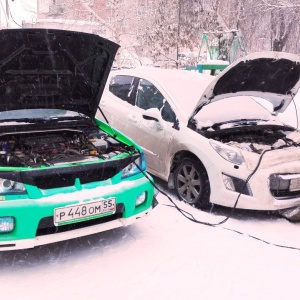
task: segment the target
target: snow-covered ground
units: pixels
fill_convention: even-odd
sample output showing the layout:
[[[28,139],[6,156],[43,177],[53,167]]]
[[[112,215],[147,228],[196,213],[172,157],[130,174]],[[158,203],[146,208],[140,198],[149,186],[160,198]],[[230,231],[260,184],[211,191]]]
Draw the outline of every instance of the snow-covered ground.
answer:
[[[212,227],[195,223],[185,218],[173,207],[171,202],[164,195],[158,194],[159,204],[148,217],[130,226],[86,237],[21,251],[0,252],[0,299],[8,300],[13,299],[31,300],[42,299],[103,300],[134,299],[138,300],[225,299],[297,299],[299,295],[300,261],[300,223],[291,223],[274,215],[261,212],[238,211],[223,225]],[[193,215],[197,219],[205,222],[218,223],[231,213],[231,209],[216,207],[210,212],[203,212],[181,202],[174,200],[176,204]],[[296,126],[296,113],[292,104],[284,118],[286,122]],[[165,188],[165,184],[156,179],[160,187]],[[300,106],[299,96],[296,105]]]
[[[159,193],[158,198],[160,203],[149,216],[130,226],[82,238],[27,250],[0,253],[0,274],[1,299],[52,299],[152,299],[289,299],[298,298],[298,289],[300,270],[299,250],[278,247],[273,244],[300,248],[300,223],[290,223],[283,219],[265,213],[237,211],[225,224],[215,227],[204,226],[187,220],[176,210],[165,196]],[[213,208],[212,212],[203,212],[176,200],[177,204],[200,220],[216,223],[222,220],[232,210],[218,207]],[[165,184],[157,180],[158,184],[165,189]],[[265,240],[268,244],[251,236]],[[229,229],[240,231],[244,234],[238,233]],[[174,195],[170,194],[173,200]]]
[[[176,210],[165,196],[158,194],[159,204],[148,217],[130,226],[86,237],[21,251],[0,252],[0,300],[20,299],[25,300],[48,299],[55,300],[66,299],[79,300],[110,299],[138,300],[235,299],[297,299],[299,295],[300,261],[300,223],[291,223],[281,218],[261,212],[237,211],[225,224],[213,227],[203,225],[187,220]],[[216,207],[210,212],[203,212],[174,199],[176,204],[193,215],[196,219],[207,222],[218,223],[231,213],[230,209]],[[16,6],[19,1],[9,3],[16,23],[12,19],[6,21],[17,27],[25,15]],[[283,119],[289,123],[296,126],[297,115],[292,104]],[[159,186],[165,188],[165,184],[157,180]],[[300,106],[300,96],[296,105]],[[36,1],[25,1],[31,3]]]

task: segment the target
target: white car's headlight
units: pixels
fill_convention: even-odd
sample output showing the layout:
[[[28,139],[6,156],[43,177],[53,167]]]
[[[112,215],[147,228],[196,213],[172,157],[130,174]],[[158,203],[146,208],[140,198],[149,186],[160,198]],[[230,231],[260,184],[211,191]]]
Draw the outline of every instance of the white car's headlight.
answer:
[[[240,165],[241,164],[244,162],[244,159],[241,153],[238,149],[232,147],[216,141],[211,139],[209,141],[210,144],[217,153],[226,160],[232,163]]]
[[[25,193],[26,191],[24,186],[22,183],[14,181],[7,179],[0,178],[0,194],[14,194]]]
[[[122,170],[122,178],[133,176],[141,172],[141,170],[144,171],[146,170],[146,162],[145,157],[143,152],[134,162],[130,164]]]

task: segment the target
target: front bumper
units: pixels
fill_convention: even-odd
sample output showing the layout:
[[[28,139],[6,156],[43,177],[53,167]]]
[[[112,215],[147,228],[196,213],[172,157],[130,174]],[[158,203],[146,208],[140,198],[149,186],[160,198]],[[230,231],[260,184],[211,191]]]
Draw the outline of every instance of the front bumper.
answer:
[[[113,229],[127,226],[133,223],[137,220],[147,215],[152,209],[152,206],[146,210],[136,215],[129,218],[120,218],[109,222],[87,227],[71,230],[69,231],[52,234],[41,236],[37,236],[33,238],[20,240],[13,240],[4,242],[0,242],[0,251],[17,250],[31,248],[38,246],[72,239],[89,235]]]
[[[154,190],[150,182],[144,177],[138,179],[122,181],[116,184],[109,184],[92,188],[88,186],[79,191],[59,192],[52,196],[35,199],[19,199],[0,201],[0,217],[12,216],[15,220],[15,227],[13,231],[9,233],[0,233],[0,251],[23,249],[84,236],[124,226],[130,225],[138,219],[147,215],[155,205]],[[56,227],[53,222],[54,209],[67,206],[85,203],[112,197],[116,198],[116,203],[118,208],[115,214],[103,217],[98,217],[91,220]],[[136,205],[136,197],[142,193],[146,193],[146,199],[142,204]]]
[[[300,174],[300,161],[293,161],[262,168],[258,168],[258,169],[249,180],[249,185],[253,194],[250,196],[242,194],[226,189],[222,177],[222,173],[241,179],[245,181],[252,172],[245,167],[241,167],[237,169],[232,168],[232,169],[221,170],[215,166],[212,166],[209,171],[209,174],[211,186],[211,203],[222,205],[222,206],[233,207],[237,201],[236,207],[242,209],[273,211],[277,211],[289,208],[300,206],[300,197],[298,196],[291,197],[284,199],[275,198],[272,194],[270,188],[270,174],[294,174]]]

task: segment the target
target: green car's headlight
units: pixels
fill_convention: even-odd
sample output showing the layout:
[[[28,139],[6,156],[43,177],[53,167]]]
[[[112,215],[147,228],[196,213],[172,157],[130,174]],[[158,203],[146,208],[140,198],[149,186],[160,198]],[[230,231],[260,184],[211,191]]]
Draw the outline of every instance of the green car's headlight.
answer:
[[[239,165],[243,163],[244,162],[244,158],[239,150],[232,147],[216,141],[211,139],[210,138],[209,142],[213,149],[222,157],[226,160],[234,164],[238,164]]]
[[[8,179],[4,179],[0,178],[0,194],[22,194],[26,192],[25,187],[22,183],[14,181]]]
[[[14,217],[0,217],[0,233],[8,233],[13,231],[15,226],[15,222]]]
[[[145,171],[146,169],[146,162],[145,158],[144,153],[140,153],[142,154],[134,162],[130,164],[122,170],[122,178],[126,178],[132,176],[133,176],[141,172],[140,170]]]

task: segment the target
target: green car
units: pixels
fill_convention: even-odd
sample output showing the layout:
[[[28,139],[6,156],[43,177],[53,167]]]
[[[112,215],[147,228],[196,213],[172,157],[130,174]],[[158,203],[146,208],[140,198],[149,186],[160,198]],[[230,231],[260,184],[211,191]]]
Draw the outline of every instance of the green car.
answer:
[[[88,235],[130,224],[149,213],[157,203],[151,177],[146,174],[146,166],[144,154],[140,147],[120,132],[95,118],[101,96],[116,53],[119,45],[96,35],[62,30],[34,29],[0,30],[1,47],[0,52],[0,250],[4,251],[28,248]]]

